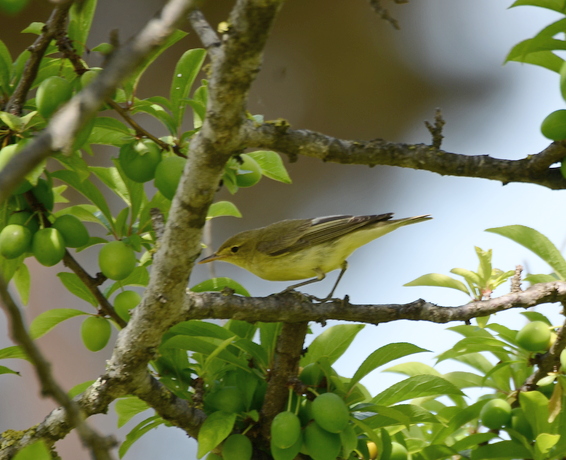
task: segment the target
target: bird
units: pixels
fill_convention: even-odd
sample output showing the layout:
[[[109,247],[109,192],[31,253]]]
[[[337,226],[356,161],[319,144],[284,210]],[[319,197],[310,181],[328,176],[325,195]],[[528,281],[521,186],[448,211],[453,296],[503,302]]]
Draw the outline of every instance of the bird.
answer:
[[[337,269],[342,269],[329,295],[324,300],[330,299],[347,268],[347,258],[358,248],[400,227],[432,219],[429,214],[393,220],[393,212],[384,214],[359,216],[347,215],[337,215],[306,219],[293,219],[280,221],[264,227],[241,232],[229,238],[212,254],[200,260],[199,264],[220,261],[227,262],[245,269],[263,279],[271,281],[280,281],[307,280],[288,287],[283,293],[324,279],[327,273]]]

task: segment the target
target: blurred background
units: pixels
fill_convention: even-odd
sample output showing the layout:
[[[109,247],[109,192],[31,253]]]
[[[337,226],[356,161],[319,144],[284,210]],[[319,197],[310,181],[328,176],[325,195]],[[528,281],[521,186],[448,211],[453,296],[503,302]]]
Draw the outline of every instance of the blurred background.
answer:
[[[431,137],[423,122],[433,120],[436,108],[441,108],[445,121],[443,149],[455,153],[517,159],[542,151],[550,142],[540,135],[539,124],[549,112],[563,107],[558,76],[542,68],[503,62],[510,48],[559,18],[555,14],[535,7],[508,8],[512,1],[471,0],[432,0],[388,7],[401,24],[399,32],[378,17],[365,1],[317,0],[289,0],[283,9],[266,48],[263,68],[253,87],[248,110],[269,119],[284,118],[295,128],[311,129],[341,138],[366,140],[380,137],[395,142],[430,143]],[[231,199],[243,213],[243,219],[225,218],[213,220],[213,248],[234,233],[285,219],[341,214],[368,214],[394,212],[397,218],[430,213],[434,220],[401,229],[364,247],[349,259],[349,267],[336,294],[359,304],[405,303],[420,298],[445,306],[463,305],[470,300],[461,292],[435,288],[402,287],[404,283],[430,272],[449,274],[451,267],[478,268],[474,246],[494,250],[493,265],[507,271],[522,263],[532,273],[548,273],[551,269],[525,249],[484,229],[513,224],[530,225],[548,236],[561,250],[564,246],[566,217],[561,203],[565,192],[548,190],[536,185],[502,184],[481,179],[442,177],[433,173],[389,167],[340,166],[302,157],[287,166],[294,183],[288,186],[265,178],[255,187],[240,190],[234,197],[221,190],[217,200]],[[413,358],[434,365],[434,356],[448,348],[460,338],[441,325],[404,321],[364,327],[347,356],[337,362],[338,373],[350,377],[370,352],[386,343],[408,341],[432,351]],[[97,353],[86,352],[79,338],[80,317],[63,323],[39,341],[43,351],[52,360],[54,374],[66,389],[102,374],[112,346]],[[0,429],[24,429],[41,421],[54,406],[51,401],[41,399],[32,369],[23,362],[8,363],[23,376],[1,375],[0,384],[6,397],[0,399]],[[109,41],[110,32],[116,29],[122,42],[130,38],[164,3],[156,0],[101,0],[88,46]],[[29,320],[52,307],[91,309],[60,286],[55,269],[47,269],[29,260],[35,289],[26,312]],[[162,428],[150,432],[133,446],[125,458],[148,459],[165,454],[168,459],[194,458],[194,445],[180,429]],[[35,36],[18,34],[32,21],[46,21],[51,7],[47,1],[33,0],[19,17],[1,17],[0,37],[15,55],[31,44]],[[192,32],[146,72],[138,96],[167,95],[175,63],[185,49],[201,46]],[[216,264],[217,276],[229,276],[241,283],[256,297],[285,289],[286,283],[267,282],[229,264]],[[402,378],[398,375],[374,372],[362,381],[374,395]],[[213,26],[226,19],[232,1],[218,0],[208,3],[203,11]],[[88,458],[74,434],[56,445],[62,458]],[[517,311],[498,314],[494,321],[519,329],[526,321]],[[326,281],[308,286],[307,292],[324,297],[336,279],[333,272]],[[78,255],[91,274],[96,271],[97,246]],[[115,432],[115,416],[111,415],[92,419],[105,434]],[[94,161],[107,165],[117,151],[100,148]],[[538,309],[560,324],[559,305],[548,305]],[[207,266],[198,266],[191,279],[191,285],[208,278]],[[1,316],[0,347],[10,346],[5,318]],[[138,121],[157,135],[167,134],[142,116]],[[437,366],[442,373],[460,369],[445,361]],[[137,422],[131,422],[118,432],[121,439]],[[86,57],[90,66],[99,64],[97,56]],[[499,296],[509,291],[508,283],[494,293]],[[324,328],[315,324],[309,341]]]

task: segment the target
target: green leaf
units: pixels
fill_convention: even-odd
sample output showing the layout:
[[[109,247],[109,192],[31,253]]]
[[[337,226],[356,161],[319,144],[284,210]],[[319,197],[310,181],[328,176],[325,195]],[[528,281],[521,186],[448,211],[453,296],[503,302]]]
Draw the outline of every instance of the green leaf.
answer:
[[[107,117],[97,117],[92,131],[88,139],[88,143],[93,144],[113,145],[118,147],[134,139],[135,133],[132,129],[128,128],[125,124],[116,119]]]
[[[57,274],[63,284],[70,292],[78,297],[83,300],[89,303],[94,307],[98,306],[98,301],[94,295],[87,287],[84,283],[75,273],[62,272]]]
[[[218,277],[216,278],[212,278],[198,284],[189,289],[193,292],[222,292],[225,288],[232,289],[237,294],[248,297],[250,296],[249,292],[241,285],[232,279],[225,277]]]
[[[187,35],[187,33],[180,30],[176,30],[168,37],[163,41],[161,45],[151,51],[145,58],[141,64],[137,66],[136,70],[131,74],[129,79],[123,84],[127,100],[131,100],[133,95],[135,92],[140,79],[145,71],[157,58],[160,55],[167,49],[176,43]]]
[[[277,340],[282,328],[282,323],[264,323],[260,322],[258,325],[259,330],[260,342],[261,346],[265,349],[268,357],[268,362],[272,361],[276,345]]]
[[[434,273],[430,273],[417,278],[410,282],[404,284],[404,286],[432,286],[450,288],[458,290],[470,295],[470,293],[466,286],[462,282],[451,277],[443,274]]]
[[[206,51],[203,49],[192,49],[185,52],[181,57],[177,63],[173,77],[170,90],[170,99],[172,107],[173,118],[178,128],[181,124],[187,103],[186,99],[197,75],[200,70],[206,56]]]
[[[428,411],[420,406],[409,404],[400,404],[392,407],[380,406],[370,406],[363,409],[366,411],[376,412],[376,415],[366,418],[363,422],[373,429],[396,425],[404,425],[407,427],[414,424],[423,423],[440,423],[438,419]]]
[[[340,324],[327,329],[313,340],[313,341],[308,347],[308,351],[302,358],[300,362],[300,366],[304,367],[309,364],[317,361],[323,358],[328,358],[329,364],[333,364],[348,348],[356,336],[364,327],[364,325],[356,324]]]
[[[29,329],[30,331],[30,335],[34,340],[44,335],[60,323],[76,316],[86,315],[88,314],[80,310],[63,308],[61,309],[53,309],[42,313],[35,318],[30,325]]]
[[[91,181],[81,181],[79,177],[75,172],[66,170],[59,170],[52,173],[52,176],[61,180],[77,190],[80,193],[88,199],[95,205],[96,205],[109,222],[112,222],[112,214],[106,201],[103,194],[100,191]]]
[[[68,395],[71,399],[77,396],[82,393],[94,383],[95,383],[95,380],[89,380],[84,382],[83,382],[76,385],[67,392]]]
[[[131,205],[131,201],[129,192],[124,181],[115,167],[95,167],[93,166],[88,169],[95,174],[107,187],[119,196],[123,201],[129,205]],[[137,184],[142,187],[142,184]]]
[[[287,171],[279,154],[273,151],[255,151],[246,153],[255,160],[260,166],[262,170],[262,174],[271,179],[288,184],[293,183]]]
[[[523,280],[528,282],[532,285],[543,283],[558,281],[558,277],[553,274],[547,275],[549,274],[531,274],[523,278]]]
[[[504,227],[490,228],[485,231],[498,234],[510,239],[532,251],[550,265],[555,271],[561,280],[566,280],[566,261],[563,257],[560,252],[548,238],[536,230],[522,225],[512,225]]]
[[[121,445],[119,449],[119,457],[122,458],[133,444],[136,441],[149,431],[165,423],[165,422],[160,416],[156,415],[146,419],[138,424],[135,428],[126,435],[126,439]]]
[[[201,427],[198,434],[198,445],[197,458],[200,459],[207,453],[213,449],[229,436],[233,429],[236,418],[236,414],[217,411],[208,416]]]
[[[217,217],[225,216],[242,217],[242,215],[234,203],[227,201],[220,201],[212,204],[209,208],[207,215],[207,219],[211,219]]]
[[[135,103],[131,111],[133,115],[140,112],[145,113],[155,118],[161,122],[168,130],[171,135],[175,135],[177,131],[177,127],[172,117],[165,109],[162,105],[156,103],[152,103],[149,99],[141,100],[136,99]]]
[[[509,7],[526,6],[536,6],[553,10],[562,13],[566,13],[566,5],[564,0],[517,0]]]
[[[560,439],[561,435],[557,434],[541,433],[536,437],[535,444],[535,449],[543,455],[548,453],[556,444]]]
[[[529,449],[526,448],[517,442],[511,441],[504,441],[496,443],[482,446],[472,451],[471,460],[479,460],[496,459],[500,460],[507,459],[511,460],[521,458],[532,458],[532,454]]]
[[[523,392],[519,393],[519,400],[522,409],[535,434],[540,433],[550,432],[550,424],[548,421],[548,399],[543,394],[538,391],[530,391],[528,392]]]
[[[22,348],[18,346],[12,346],[0,349],[0,359],[20,359],[29,360],[28,356]]]
[[[387,363],[399,358],[413,354],[423,352],[429,352],[429,350],[424,349],[410,343],[390,343],[376,350],[370,354],[356,371],[349,384],[349,388],[351,388],[364,377],[377,368]]]
[[[19,132],[23,129],[23,122],[21,118],[8,112],[0,111],[0,120],[9,128],[14,131]]]
[[[137,266],[133,271],[128,277],[123,280],[118,281],[111,286],[105,293],[106,297],[109,298],[114,292],[122,287],[129,286],[137,286],[146,287],[149,283],[149,275],[147,267],[143,266]]]
[[[451,395],[457,395],[464,396],[464,393],[454,385],[441,377],[430,375],[417,375],[404,380],[393,385],[373,398],[371,402],[377,405],[384,405],[388,406],[405,400],[430,396]]]
[[[477,433],[466,436],[455,443],[451,446],[456,452],[460,452],[467,449],[474,448],[479,445],[486,443],[492,439],[498,437],[498,435],[489,431],[488,433]]]
[[[492,337],[491,338],[485,337],[468,337],[463,339],[453,346],[453,348],[441,353],[437,358],[439,362],[449,359],[453,359],[458,356],[478,352],[491,352],[500,359],[507,360],[508,358],[506,347],[508,347],[508,344]]]
[[[409,362],[405,363],[402,363],[383,370],[383,372],[388,372],[404,374],[404,375],[411,376],[423,374],[441,376],[441,373],[432,367],[426,364],[418,362]]]
[[[43,440],[40,440],[28,445],[19,451],[13,458],[13,460],[51,460],[52,457],[48,448]]]
[[[9,368],[5,366],[0,366],[0,375],[3,374],[13,374],[20,375],[20,373]]]
[[[143,412],[151,407],[148,404],[141,400],[137,397],[133,396],[128,396],[128,397],[117,399],[115,406],[115,410],[118,416],[117,427],[120,428],[130,421],[133,417],[142,412]]]
[[[515,61],[540,66],[549,70],[559,73],[564,62],[565,61],[551,51],[544,49],[564,49],[562,48],[555,48],[558,44],[559,40],[547,38],[545,39],[538,39],[538,43],[534,44],[532,42],[536,39],[528,39],[514,46],[506,58],[504,62]],[[541,50],[537,51],[535,50],[539,47]]]
[[[73,46],[79,56],[83,54],[88,36],[90,31],[92,21],[97,5],[97,0],[85,0],[80,2],[76,2],[71,6],[69,14],[69,23],[67,31],[68,36],[73,42]]]
[[[3,41],[0,40],[0,93],[10,95],[12,91],[11,92],[10,81],[11,75],[12,59],[9,50]]]
[[[14,274],[13,280],[23,305],[27,305],[29,301],[30,290],[31,286],[30,272],[26,264],[22,262]]]

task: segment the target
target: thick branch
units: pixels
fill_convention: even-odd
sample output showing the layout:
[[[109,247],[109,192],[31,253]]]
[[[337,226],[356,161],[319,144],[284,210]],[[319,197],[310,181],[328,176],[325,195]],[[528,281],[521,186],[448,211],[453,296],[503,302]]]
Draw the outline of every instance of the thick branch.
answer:
[[[274,417],[279,413],[285,410],[285,404],[289,396],[289,389],[292,385],[292,379],[298,375],[298,367],[302,352],[305,337],[308,330],[308,322],[296,324],[288,323],[284,323],[276,345],[274,360],[268,378],[268,384],[263,405],[261,411],[261,430],[264,439],[269,439],[271,423]]]
[[[307,321],[339,320],[373,324],[379,324],[398,320],[427,321],[437,323],[445,323],[453,321],[461,321],[466,322],[476,317],[480,317],[515,308],[530,308],[544,303],[566,302],[566,282],[554,282],[537,284],[524,291],[511,293],[493,299],[478,301],[455,307],[438,306],[421,299],[407,304],[361,305],[353,305],[345,301],[336,300],[324,303],[312,302],[308,297],[296,292],[282,293],[263,298],[253,298],[213,293],[188,293],[185,306],[185,319],[225,319],[229,318],[246,321],[301,323]]]
[[[519,160],[498,159],[487,155],[466,155],[447,152],[429,145],[394,143],[379,139],[368,141],[343,140],[308,130],[292,130],[287,123],[277,122],[256,125],[251,121],[244,127],[248,138],[247,147],[275,150],[290,156],[293,161],[298,155],[314,157],[326,161],[343,164],[359,164],[371,166],[383,165],[396,166],[429,171],[444,175],[482,178],[499,181],[505,184],[513,182],[530,183],[544,186],[554,190],[566,189],[566,180],[562,176],[559,169],[550,166],[566,157],[566,142],[555,142],[543,151]]]

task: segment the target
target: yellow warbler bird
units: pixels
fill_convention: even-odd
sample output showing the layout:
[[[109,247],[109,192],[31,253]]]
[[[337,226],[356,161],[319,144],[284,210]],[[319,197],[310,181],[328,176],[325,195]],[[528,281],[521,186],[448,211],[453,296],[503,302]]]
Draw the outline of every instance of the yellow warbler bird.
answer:
[[[239,233],[226,240],[215,253],[199,261],[201,264],[218,260],[231,263],[247,270],[264,279],[272,281],[283,281],[298,280],[315,277],[306,281],[288,287],[286,291],[318,281],[323,280],[328,272],[341,268],[338,278],[327,299],[331,297],[347,267],[346,259],[358,248],[369,242],[403,226],[432,219],[427,215],[392,220],[393,213],[363,216],[338,215],[309,219],[286,220],[264,227]]]

